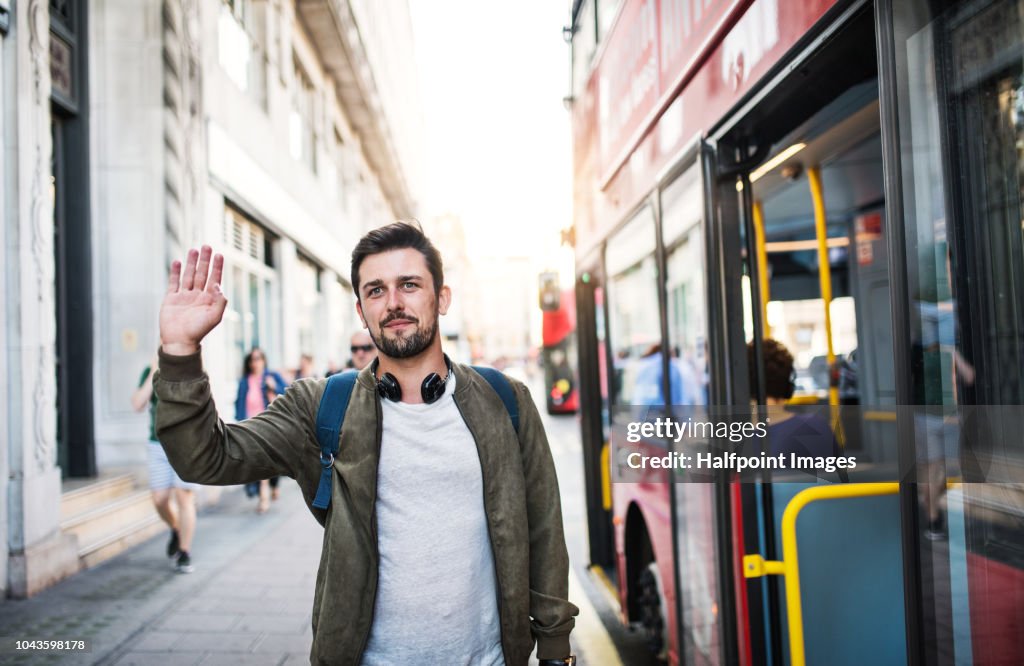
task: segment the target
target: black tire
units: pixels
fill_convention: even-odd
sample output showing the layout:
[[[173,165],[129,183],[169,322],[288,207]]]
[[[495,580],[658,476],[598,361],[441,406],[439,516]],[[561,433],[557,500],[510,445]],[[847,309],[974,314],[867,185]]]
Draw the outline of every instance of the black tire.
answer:
[[[661,660],[667,659],[666,622],[660,578],[657,569],[657,564],[652,561],[641,573],[637,581],[639,618],[642,629],[645,636],[648,649]]]

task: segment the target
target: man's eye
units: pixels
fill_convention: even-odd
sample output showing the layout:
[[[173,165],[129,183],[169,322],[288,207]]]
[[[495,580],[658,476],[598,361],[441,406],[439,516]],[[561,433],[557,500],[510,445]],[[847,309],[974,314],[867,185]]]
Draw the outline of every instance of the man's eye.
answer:
[[[407,282],[403,284],[404,288],[411,289],[416,288],[416,283],[412,282]]]
[[[369,294],[371,296],[379,295],[382,291],[383,290],[379,287],[375,287],[370,289]]]

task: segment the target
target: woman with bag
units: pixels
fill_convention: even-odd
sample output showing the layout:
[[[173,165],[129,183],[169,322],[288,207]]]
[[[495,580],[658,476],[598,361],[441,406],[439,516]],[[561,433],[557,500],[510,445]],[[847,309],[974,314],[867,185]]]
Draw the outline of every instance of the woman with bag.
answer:
[[[284,392],[286,384],[281,375],[268,369],[265,355],[260,348],[254,347],[243,359],[243,374],[239,382],[235,406],[235,420],[240,421],[251,418],[264,411],[277,396]],[[246,492],[249,497],[259,495],[258,513],[264,513],[268,510],[271,498],[275,500],[279,497],[279,476],[270,479],[247,485]]]

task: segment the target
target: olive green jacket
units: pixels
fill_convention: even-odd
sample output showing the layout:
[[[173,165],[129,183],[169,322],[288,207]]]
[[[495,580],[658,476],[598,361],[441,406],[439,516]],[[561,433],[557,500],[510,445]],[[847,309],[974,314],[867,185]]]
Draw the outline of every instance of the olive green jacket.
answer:
[[[526,665],[536,640],[540,659],[560,658],[569,655],[569,637],[578,609],[567,601],[568,562],[554,465],[541,420],[524,384],[511,380],[519,405],[520,421],[518,438],[501,399],[480,375],[467,366],[455,364],[455,402],[477,444],[482,469],[484,504],[499,590],[499,611],[503,653],[508,666]],[[161,355],[153,389],[158,397],[156,431],[170,462],[183,480],[212,485],[243,484],[283,474],[296,479],[308,506],[312,503],[320,478],[319,447],[315,434],[317,409],[327,380],[298,380],[262,414],[237,424],[225,424],[218,416],[199,352],[189,356]],[[373,376],[368,368],[360,373],[347,408],[334,469],[330,509],[310,509],[325,530],[313,605],[311,663],[360,665],[373,622],[379,561],[375,507],[382,413]]]

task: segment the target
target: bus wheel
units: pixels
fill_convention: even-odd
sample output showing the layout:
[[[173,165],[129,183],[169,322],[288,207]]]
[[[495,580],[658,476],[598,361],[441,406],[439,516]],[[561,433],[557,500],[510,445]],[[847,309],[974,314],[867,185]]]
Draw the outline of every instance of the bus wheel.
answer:
[[[639,619],[647,641],[648,648],[656,655],[659,660],[667,660],[668,654],[668,648],[666,632],[666,604],[657,563],[652,561],[640,575],[638,581],[638,597]]]

